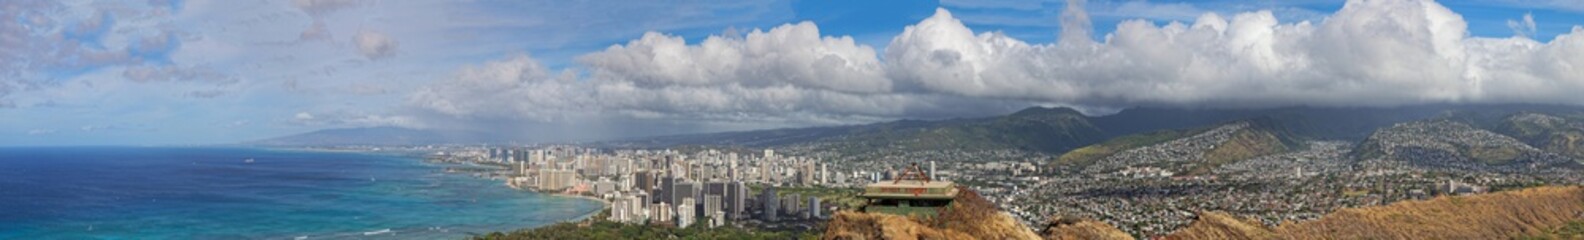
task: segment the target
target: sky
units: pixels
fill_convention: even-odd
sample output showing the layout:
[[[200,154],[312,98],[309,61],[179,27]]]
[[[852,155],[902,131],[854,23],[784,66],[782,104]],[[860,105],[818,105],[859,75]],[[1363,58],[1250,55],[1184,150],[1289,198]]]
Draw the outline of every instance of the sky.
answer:
[[[670,134],[867,123],[903,119],[936,119],[1000,115],[1032,106],[1070,107],[1088,114],[1105,114],[1132,107],[1259,108],[1294,106],[1381,106],[1500,103],[1584,104],[1584,19],[1584,0],[1546,0],[1166,1],[1162,0],[944,1],[498,1],[232,0],[64,1],[0,0],[0,146],[95,145],[197,145],[232,143],[334,128],[390,127],[491,132],[540,141],[574,141]]]

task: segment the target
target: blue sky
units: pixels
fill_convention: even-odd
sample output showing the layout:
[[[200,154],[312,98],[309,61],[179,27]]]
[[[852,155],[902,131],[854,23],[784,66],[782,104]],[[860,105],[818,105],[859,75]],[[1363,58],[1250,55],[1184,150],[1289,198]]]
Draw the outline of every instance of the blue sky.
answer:
[[[331,128],[389,126],[507,132],[538,140],[580,140],[647,135],[995,115],[1030,106],[1069,106],[1095,114],[1135,106],[1268,107],[1295,105],[1379,106],[1430,103],[1518,102],[1580,104],[1581,70],[1563,66],[1579,63],[1577,26],[1584,25],[1584,1],[1401,1],[717,1],[377,1],[343,0],[224,1],[180,0],[120,1],[69,0],[0,2],[0,116],[0,145],[175,145],[229,143]],[[1089,41],[1065,41],[1061,34],[1086,26]],[[1239,86],[1254,86],[1267,93],[1225,98],[1226,93],[1249,92]],[[1397,66],[1412,72],[1371,66]]]

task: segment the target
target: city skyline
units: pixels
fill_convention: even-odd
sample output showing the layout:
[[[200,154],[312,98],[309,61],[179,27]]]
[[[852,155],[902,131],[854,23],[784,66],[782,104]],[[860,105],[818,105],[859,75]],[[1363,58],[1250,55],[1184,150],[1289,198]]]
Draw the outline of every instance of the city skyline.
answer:
[[[1174,107],[1389,106],[1421,104],[1528,103],[1579,105],[1584,99],[1573,93],[1584,86],[1584,51],[1583,4],[1564,1],[1065,1],[889,1],[840,4],[813,1],[648,3],[476,2],[397,2],[313,0],[255,2],[158,0],[146,2],[95,2],[12,1],[0,3],[1,47],[8,50],[0,59],[0,145],[169,145],[233,143],[324,129],[385,126],[519,133],[543,141],[584,140],[649,135],[1000,115],[1030,106],[1067,106],[1093,115],[1139,106]]]

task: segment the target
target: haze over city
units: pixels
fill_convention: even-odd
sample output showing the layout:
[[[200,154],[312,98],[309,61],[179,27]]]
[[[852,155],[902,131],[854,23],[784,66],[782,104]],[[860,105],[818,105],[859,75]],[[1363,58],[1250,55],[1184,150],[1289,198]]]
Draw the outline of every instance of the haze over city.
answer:
[[[345,0],[248,1],[141,1],[6,1],[0,4],[0,128],[0,145],[170,145],[235,143],[325,129],[375,127],[484,131],[515,134],[523,141],[570,141],[774,128],[860,124],[905,119],[940,119],[1002,115],[1032,106],[1069,107],[1093,116],[1135,107],[1251,109],[1294,106],[1379,107],[1437,104],[1523,103],[1577,105],[1584,100],[1584,3],[1573,1],[895,1],[697,1],[675,2],[531,1],[367,1]]]

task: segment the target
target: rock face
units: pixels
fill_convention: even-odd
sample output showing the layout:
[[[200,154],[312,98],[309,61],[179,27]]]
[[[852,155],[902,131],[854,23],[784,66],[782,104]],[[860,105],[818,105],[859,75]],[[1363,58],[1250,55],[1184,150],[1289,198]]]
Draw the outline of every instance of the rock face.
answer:
[[[918,219],[886,214],[876,214],[846,211],[837,213],[827,227],[822,239],[1009,239],[1041,239],[1038,235],[1017,221],[1010,215],[997,209],[993,204],[982,198],[974,191],[962,187],[958,197],[934,219]]]

